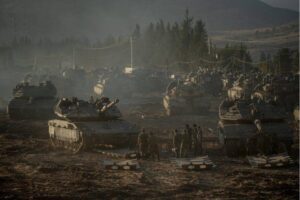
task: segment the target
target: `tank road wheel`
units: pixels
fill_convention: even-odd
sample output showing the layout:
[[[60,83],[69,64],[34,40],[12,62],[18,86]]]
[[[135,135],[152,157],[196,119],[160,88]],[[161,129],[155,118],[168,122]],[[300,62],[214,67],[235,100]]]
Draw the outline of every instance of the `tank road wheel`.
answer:
[[[50,143],[53,148],[56,149],[58,146],[57,142],[55,138],[50,137]]]
[[[69,144],[70,148],[71,151],[75,154],[79,152],[83,149],[84,145],[84,143],[82,135],[80,135],[79,140],[79,141],[72,143]]]
[[[56,148],[54,149],[58,149],[60,148],[68,150],[75,154],[79,152],[83,149],[84,145],[84,143],[82,135],[80,135],[79,138],[79,140],[75,142],[70,143],[68,142],[62,141],[55,138],[50,138],[50,140],[52,147]]]
[[[78,141],[69,143],[70,142],[65,142],[64,148],[70,151],[74,154],[75,154],[79,152],[83,149],[84,143],[82,135],[80,133],[79,138],[79,140]]]

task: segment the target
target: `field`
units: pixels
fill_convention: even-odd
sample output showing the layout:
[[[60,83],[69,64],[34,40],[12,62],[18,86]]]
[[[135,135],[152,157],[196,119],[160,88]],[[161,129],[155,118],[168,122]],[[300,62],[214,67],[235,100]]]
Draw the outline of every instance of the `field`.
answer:
[[[298,165],[280,169],[256,169],[249,166],[244,158],[228,158],[219,153],[206,152],[216,165],[215,169],[200,171],[184,171],[176,166],[169,154],[162,154],[162,161],[140,160],[140,170],[132,171],[105,170],[103,165],[103,161],[111,158],[96,152],[83,152],[75,155],[64,151],[53,150],[50,146],[47,137],[47,132],[43,129],[33,129],[40,134],[30,134],[30,128],[16,130],[17,124],[12,124],[15,129],[12,134],[2,130],[0,137],[0,199],[299,199],[299,182]],[[207,127],[213,126],[216,119],[209,115],[205,117],[182,118],[178,117],[164,118],[146,118],[143,122],[136,120],[135,122],[141,124],[148,129],[152,127],[158,131],[161,126],[160,135],[162,140],[169,138],[168,131],[172,129],[171,125],[180,127],[185,123],[199,121]]]
[[[223,47],[227,44],[235,44],[240,45],[238,44],[244,43],[248,47],[250,52],[254,59],[254,60],[258,60],[261,52],[264,51],[272,54],[277,52],[281,48],[285,48],[298,49],[299,45],[299,27],[298,23],[291,23],[279,26],[256,29],[243,30],[229,31],[220,31],[211,33],[211,39],[213,43],[217,45],[217,47]]]

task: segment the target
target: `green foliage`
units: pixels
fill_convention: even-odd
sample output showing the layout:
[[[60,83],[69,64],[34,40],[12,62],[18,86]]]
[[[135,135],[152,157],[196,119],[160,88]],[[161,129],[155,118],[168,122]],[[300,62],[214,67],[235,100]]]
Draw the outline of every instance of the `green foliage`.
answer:
[[[166,23],[162,20],[160,20],[156,23],[150,23],[141,35],[140,39],[135,40],[135,56],[139,57],[135,60],[140,64],[151,67],[155,66],[160,67],[176,66],[176,65],[187,69],[192,66],[198,66],[201,62],[200,58],[208,58],[208,37],[205,25],[200,19],[194,23],[194,19],[190,17],[187,9],[183,21],[179,23],[176,22],[172,24]],[[134,36],[136,31],[135,30],[133,34]]]
[[[297,50],[292,50],[288,48],[283,48],[279,50],[274,57],[273,61],[276,68],[276,72],[279,73],[285,73],[294,72],[298,72],[299,68],[299,51]]]
[[[295,73],[299,71],[299,51],[297,50],[292,50],[288,48],[281,48],[283,49],[279,49],[273,57],[269,54],[266,55],[263,51],[261,54],[260,59],[260,66],[266,66],[267,68],[267,72],[278,74],[283,73],[291,73],[291,72]]]

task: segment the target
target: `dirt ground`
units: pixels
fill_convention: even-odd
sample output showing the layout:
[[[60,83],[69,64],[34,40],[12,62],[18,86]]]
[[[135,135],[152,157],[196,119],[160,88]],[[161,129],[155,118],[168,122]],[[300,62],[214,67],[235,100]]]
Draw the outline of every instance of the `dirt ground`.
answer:
[[[141,169],[134,171],[123,171],[105,170],[103,166],[103,160],[110,159],[98,153],[86,152],[74,155],[63,151],[55,151],[50,148],[47,139],[32,137],[18,133],[0,133],[0,199],[299,199],[299,183],[298,166],[293,166],[288,168],[268,170],[251,168],[243,159],[230,159],[223,156],[210,155],[217,167],[211,170],[195,172],[180,170],[167,156],[160,161],[140,161]]]
[[[139,161],[141,168],[135,171],[117,171],[104,169],[103,161],[113,159],[96,152],[83,152],[75,155],[64,151],[53,150],[49,145],[47,129],[47,122],[33,122],[36,128],[27,125],[27,122],[13,122],[7,123],[0,119],[0,199],[105,199],[299,199],[299,165],[281,169],[257,169],[250,167],[244,158],[236,159],[228,158],[213,151],[206,152],[216,165],[215,169],[200,171],[186,171],[177,167],[168,154],[163,154],[161,161],[155,161],[145,160]],[[147,130],[152,129],[155,133],[160,135],[160,140],[167,141],[173,128],[181,128],[187,123],[195,123],[200,124],[206,129],[210,128],[214,133],[217,122],[217,116],[216,109],[204,116],[179,116],[167,117],[162,114],[152,115],[153,109],[150,109],[149,114],[145,111],[139,115],[126,116],[126,119]]]

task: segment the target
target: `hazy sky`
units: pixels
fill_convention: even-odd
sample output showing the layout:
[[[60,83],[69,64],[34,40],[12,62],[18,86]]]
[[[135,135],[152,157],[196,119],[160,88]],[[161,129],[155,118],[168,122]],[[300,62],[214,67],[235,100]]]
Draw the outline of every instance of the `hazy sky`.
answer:
[[[273,6],[277,7],[286,8],[294,10],[299,11],[299,0],[261,0]]]

